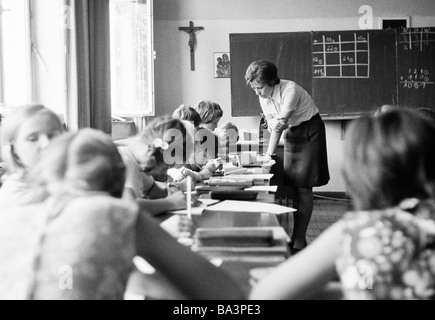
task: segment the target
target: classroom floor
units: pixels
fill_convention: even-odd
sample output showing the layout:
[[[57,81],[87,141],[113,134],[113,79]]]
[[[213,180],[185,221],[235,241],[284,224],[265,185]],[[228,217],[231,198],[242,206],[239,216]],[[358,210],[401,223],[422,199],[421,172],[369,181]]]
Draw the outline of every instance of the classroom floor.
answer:
[[[342,199],[338,200],[322,198],[315,196],[314,201],[314,206],[313,213],[307,232],[307,240],[308,244],[313,241],[328,227],[335,222],[341,218],[346,211],[350,210],[352,204],[350,200],[346,199]],[[293,226],[293,218],[291,213],[283,225],[287,232],[290,234]],[[288,203],[288,206],[292,206],[291,198]],[[282,201],[281,205],[286,205],[286,201]]]

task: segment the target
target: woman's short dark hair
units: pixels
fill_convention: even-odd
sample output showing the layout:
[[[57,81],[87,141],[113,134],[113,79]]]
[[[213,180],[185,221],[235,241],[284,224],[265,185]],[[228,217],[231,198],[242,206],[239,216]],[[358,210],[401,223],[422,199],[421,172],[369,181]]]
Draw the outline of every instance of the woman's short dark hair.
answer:
[[[343,173],[348,191],[355,202],[356,209],[360,210],[381,209],[398,205],[401,200],[408,198],[426,199],[434,196],[435,170],[435,127],[421,117],[414,110],[403,108],[398,108],[374,117],[366,117],[354,120],[351,124],[346,135]]]
[[[268,60],[257,60],[251,63],[247,69],[245,75],[245,79],[248,85],[254,81],[258,81],[257,82],[266,84],[270,86],[273,86],[280,83],[280,79],[278,76],[278,70],[276,65],[272,62]]]

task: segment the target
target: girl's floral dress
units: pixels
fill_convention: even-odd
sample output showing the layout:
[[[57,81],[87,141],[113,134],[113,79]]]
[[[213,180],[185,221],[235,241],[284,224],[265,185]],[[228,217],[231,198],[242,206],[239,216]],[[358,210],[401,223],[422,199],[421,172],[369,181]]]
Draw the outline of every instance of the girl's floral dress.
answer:
[[[341,249],[341,254],[336,263],[337,269],[342,285],[344,297],[348,299],[435,299],[435,202],[431,200],[427,201],[420,201],[416,199],[407,199],[398,206],[390,209],[374,211],[364,211],[347,213],[345,217],[345,229]]]

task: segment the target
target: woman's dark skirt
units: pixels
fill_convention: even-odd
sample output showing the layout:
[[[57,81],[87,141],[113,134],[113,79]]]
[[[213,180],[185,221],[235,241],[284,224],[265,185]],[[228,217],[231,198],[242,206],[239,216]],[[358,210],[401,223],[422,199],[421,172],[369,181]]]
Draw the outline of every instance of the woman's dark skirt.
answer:
[[[330,179],[328,167],[326,141],[325,125],[319,114],[315,114],[310,120],[306,121],[295,127],[287,129],[284,135],[285,139],[284,152],[284,184],[293,187],[312,187],[326,185]]]

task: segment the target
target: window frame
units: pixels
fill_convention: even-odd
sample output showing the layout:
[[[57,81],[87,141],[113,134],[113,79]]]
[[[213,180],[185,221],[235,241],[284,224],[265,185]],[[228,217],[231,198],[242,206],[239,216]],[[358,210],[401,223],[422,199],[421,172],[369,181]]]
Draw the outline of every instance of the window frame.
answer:
[[[388,17],[383,16],[379,17],[379,29],[388,29],[383,26],[384,22],[395,21],[406,24],[405,28],[410,28],[411,25],[410,16],[394,17]]]
[[[147,32],[148,36],[147,41],[147,46],[148,50],[147,58],[148,74],[147,72],[148,86],[148,102],[144,109],[143,105],[135,110],[129,109],[125,112],[115,109],[113,94],[111,94],[112,108],[111,113],[113,117],[140,117],[155,116],[155,96],[154,73],[154,62],[155,58],[154,43],[154,33],[153,26],[154,28],[153,17],[154,17],[153,10],[153,0],[145,0],[148,14],[147,19]],[[113,92],[114,88],[114,84],[111,80],[111,91]],[[112,38],[112,34],[110,34],[110,38]],[[112,66],[112,61],[110,63]],[[112,73],[111,78],[112,80]],[[111,50],[112,53],[112,47]]]
[[[26,89],[25,91],[26,97],[25,101],[34,101],[36,95],[35,90],[35,78],[32,43],[33,43],[32,22],[33,24],[31,0],[22,0],[24,5],[24,23],[25,37],[24,41],[25,61],[24,60],[25,68],[25,72],[27,80],[25,85]],[[3,4],[4,0],[0,0],[0,114],[7,114],[7,110],[14,107],[15,103],[13,102],[6,102],[5,99],[6,95],[5,91],[6,91],[4,83],[5,79],[5,71],[4,64],[5,66],[4,46],[3,27],[4,11]]]

